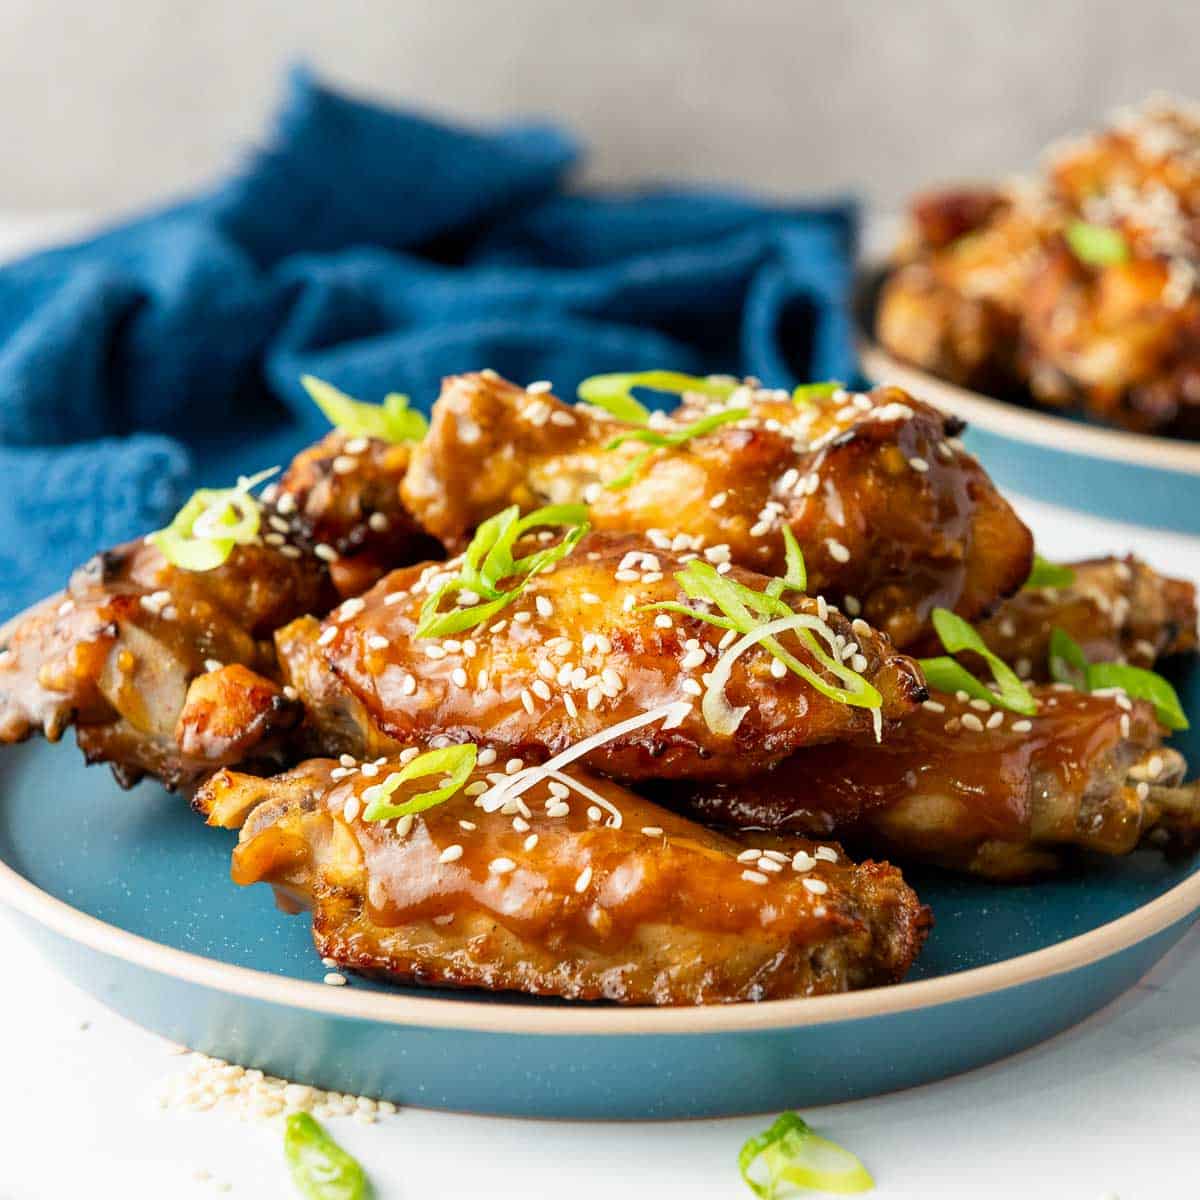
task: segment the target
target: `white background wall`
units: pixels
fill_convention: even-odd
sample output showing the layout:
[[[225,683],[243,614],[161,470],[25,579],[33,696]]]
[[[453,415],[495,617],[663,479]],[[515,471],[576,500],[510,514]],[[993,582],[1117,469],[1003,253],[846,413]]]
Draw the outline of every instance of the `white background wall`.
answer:
[[[476,120],[527,112],[556,115],[591,143],[590,179],[716,178],[790,195],[859,187],[882,205],[894,205],[922,181],[1019,169],[1048,140],[1156,87],[1200,95],[1200,6],[1192,0],[960,0],[927,0],[906,4],[864,0],[389,0],[0,0],[0,209],[67,207],[110,212],[204,181],[256,134],[270,108],[282,64],[303,55],[336,82]]]

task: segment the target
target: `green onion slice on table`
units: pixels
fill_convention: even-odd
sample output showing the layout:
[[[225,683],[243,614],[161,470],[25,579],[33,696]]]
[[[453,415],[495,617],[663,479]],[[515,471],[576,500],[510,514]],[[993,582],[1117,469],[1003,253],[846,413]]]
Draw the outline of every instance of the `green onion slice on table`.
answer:
[[[747,1140],[738,1155],[738,1166],[742,1179],[754,1194],[764,1200],[778,1200],[810,1190],[841,1194],[860,1193],[874,1189],[874,1180],[860,1160],[853,1154],[837,1144],[815,1133],[796,1112],[785,1112],[763,1133]]]
[[[305,1200],[370,1200],[372,1189],[363,1169],[356,1159],[337,1144],[311,1115],[301,1112],[291,1114],[286,1120],[284,1136],[284,1153],[294,1186]]]

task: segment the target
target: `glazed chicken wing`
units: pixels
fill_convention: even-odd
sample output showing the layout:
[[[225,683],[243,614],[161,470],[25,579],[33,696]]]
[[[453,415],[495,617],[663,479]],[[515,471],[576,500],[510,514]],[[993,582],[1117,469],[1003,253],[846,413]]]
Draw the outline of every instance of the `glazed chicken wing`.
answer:
[[[1020,878],[1056,868],[1069,846],[1115,855],[1128,853],[1147,840],[1188,845],[1200,832],[1200,786],[1181,784],[1186,765],[1178,752],[1162,746],[1162,732],[1149,705],[1120,695],[1081,694],[1058,686],[1034,688],[1040,704],[1038,715],[1026,719],[938,693],[879,746],[864,742],[806,750],[753,780],[694,788],[686,796],[686,809],[704,821],[726,826],[847,839],[908,862],[926,862],[998,879]]]
[[[341,768],[334,760],[315,760],[269,780],[224,771],[213,778],[196,798],[212,823],[243,826],[233,862],[233,879],[240,884],[271,882],[286,908],[311,907],[316,950],[342,967],[407,982],[474,987],[631,1004],[705,1004],[823,994],[897,981],[909,967],[925,936],[928,915],[896,870],[883,863],[851,864],[838,850],[792,839],[722,836],[639,799],[610,782],[574,773],[566,778],[589,794],[581,798],[556,780],[542,783],[504,810],[485,812],[473,800],[490,782],[483,770],[446,802],[398,820],[365,821],[368,788],[400,769],[399,760]],[[429,784],[404,783],[389,798],[399,804]]]
[[[877,335],[890,352],[948,380],[982,390],[1024,394],[1049,407],[1081,409],[1105,422],[1140,431],[1200,437],[1200,129],[1200,109],[1155,98],[1140,109],[1120,113],[1113,127],[1054,149],[1040,181],[987,192],[954,188],[920,196],[911,208],[913,233],[900,250],[898,265],[881,290],[876,319]]]
[[[637,440],[606,450],[615,438],[633,429],[588,406],[566,406],[547,393],[531,394],[488,373],[450,377],[433,409],[430,433],[416,452],[404,485],[404,499],[426,528],[453,549],[461,549],[480,522],[510,503],[527,510],[549,503],[587,502],[597,529],[643,533],[659,548],[727,553],[733,563],[771,575],[783,569],[782,525],[794,532],[808,564],[810,591],[866,619],[904,649],[925,635],[931,609],[943,605],[972,620],[1019,586],[1028,572],[1033,547],[1029,532],[954,437],[962,425],[894,387],[860,395],[837,391],[796,404],[788,394],[743,387],[721,402],[690,395],[671,417],[655,417],[655,431],[670,433],[723,409],[747,409],[747,416],[673,446],[655,448],[640,466],[635,462],[647,447]],[[632,468],[633,478],[621,487],[612,483]]]
[[[984,641],[1000,657],[1013,665],[1021,677],[1048,680],[1049,640],[1054,627],[1061,628],[1079,644],[1089,662],[1119,661],[1149,669],[1160,658],[1196,650],[1197,618],[1195,587],[1189,582],[1164,576],[1133,556],[1066,564],[1075,576],[1073,583],[1062,587],[1025,588],[1003,604],[992,617],[978,626]]]
[[[387,754],[412,743],[486,741],[513,756],[537,761],[649,711],[660,716],[598,746],[584,761],[621,779],[679,777],[729,777],[771,765],[801,746],[872,731],[877,715],[824,693],[807,680],[780,667],[766,649],[752,645],[733,662],[725,695],[732,708],[746,710],[733,733],[714,733],[701,711],[705,680],[734,636],[695,617],[646,609],[658,602],[692,603],[673,575],[685,565],[684,557],[632,534],[590,533],[553,570],[535,575],[521,595],[492,619],[453,637],[417,637],[421,606],[462,560],[395,571],[361,597],[346,602],[322,623],[307,617],[280,631],[276,641],[285,676],[307,707],[312,749],[364,756]],[[882,695],[881,718],[890,721],[909,713],[926,694],[920,670],[859,618],[853,623],[818,600],[800,596],[791,609],[818,619],[843,661]],[[769,583],[765,578],[735,567],[722,577],[760,591]],[[789,634],[780,634],[800,660],[822,675],[826,669]]]
[[[149,772],[171,787],[185,786],[220,765],[274,752],[273,738],[295,724],[301,711],[276,682],[273,631],[304,613],[325,613],[339,598],[339,587],[369,583],[387,568],[428,553],[431,543],[408,518],[398,494],[409,448],[333,434],[297,458],[281,481],[264,494],[260,541],[236,546],[223,564],[205,572],[174,567],[156,546],[143,539],[99,554],[74,573],[66,591],[39,604],[4,627],[0,659],[0,742],[17,742],[39,731],[56,741],[72,722],[88,761],[108,761],[125,785]]]

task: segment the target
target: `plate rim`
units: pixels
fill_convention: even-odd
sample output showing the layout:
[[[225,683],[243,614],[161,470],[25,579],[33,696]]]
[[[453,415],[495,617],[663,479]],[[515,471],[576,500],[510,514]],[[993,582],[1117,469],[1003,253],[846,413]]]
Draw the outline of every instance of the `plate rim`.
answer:
[[[889,269],[888,263],[876,261],[860,265],[855,308],[855,345],[863,373],[876,384],[893,383],[955,413],[981,428],[1016,441],[1031,443],[1063,453],[1083,457],[1092,457],[1189,475],[1200,475],[1200,444],[1087,424],[1050,413],[1022,408],[1003,400],[951,382],[895,357],[877,341],[869,318],[874,314],[874,293]]]
[[[691,1007],[543,1007],[497,1001],[466,1000],[331,987],[323,983],[284,977],[168,946],[87,914],[37,886],[0,855],[0,901],[60,936],[138,967],[230,995],[343,1018],[367,1020],[388,1025],[509,1035],[571,1036],[690,1035],[777,1031],[889,1016],[980,997],[1082,968],[1113,956],[1200,912],[1200,866],[1163,894],[1120,917],[1057,944],[988,965],[946,975],[834,995]]]

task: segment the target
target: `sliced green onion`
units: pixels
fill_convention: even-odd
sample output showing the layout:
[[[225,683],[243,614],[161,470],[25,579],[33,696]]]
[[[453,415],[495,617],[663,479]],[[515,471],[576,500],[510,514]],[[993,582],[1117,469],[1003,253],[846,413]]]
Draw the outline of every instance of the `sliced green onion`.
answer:
[[[615,450],[628,441],[638,441],[656,448],[680,446],[692,439],[706,434],[721,426],[748,417],[750,409],[728,409],[709,414],[672,433],[667,433],[643,428],[618,436],[605,445],[605,451]],[[615,490],[628,486],[653,453],[652,449],[637,456],[624,473],[606,483],[606,488]]]
[[[784,538],[788,561],[786,577],[772,581],[762,593],[719,574],[710,564],[694,559],[673,577],[690,599],[706,601],[716,606],[724,616],[670,601],[643,606],[639,611],[665,611],[687,616],[744,636],[723,654],[711,672],[701,709],[712,731],[728,735],[736,730],[747,710],[730,706],[723,692],[737,657],[758,644],[824,696],[844,704],[881,711],[882,695],[861,675],[851,669],[836,656],[836,634],[826,622],[807,614],[798,614],[780,598],[785,590],[804,590],[806,583],[802,554],[790,530],[785,528]],[[793,630],[804,648],[837,683],[830,682],[784,649],[774,635]],[[825,653],[814,634],[823,638],[834,653]]]
[[[874,1180],[860,1160],[841,1146],[814,1133],[805,1121],[795,1112],[785,1112],[763,1133],[749,1139],[739,1151],[738,1168],[745,1183],[760,1200],[779,1200],[787,1194],[806,1189],[843,1194],[864,1192],[874,1188]]]
[[[1118,229],[1074,220],[1066,229],[1065,236],[1071,251],[1080,262],[1093,266],[1106,266],[1122,263],[1130,259],[1130,249],[1124,236]]]
[[[932,615],[933,625],[946,650],[952,655],[967,651],[980,655],[988,665],[992,673],[995,689],[986,699],[1000,707],[1025,715],[1035,715],[1038,709],[1037,701],[1013,671],[1000,657],[990,650],[976,630],[962,618],[945,608],[936,608]],[[922,660],[922,667],[927,662],[932,660]]]
[[[422,440],[428,429],[428,422],[421,413],[409,408],[409,398],[401,393],[389,393],[381,406],[357,400],[328,383],[310,375],[303,375],[301,381],[309,395],[334,427],[349,436],[364,436],[394,443]]]
[[[971,698],[985,700],[991,704],[995,704],[997,700],[996,694],[953,658],[946,656],[918,660],[930,687],[937,691],[947,693],[965,692]]]
[[[793,403],[797,405],[809,404],[818,399],[827,398],[845,387],[843,382],[835,380],[798,385],[793,391],[792,396]]]
[[[543,507],[522,518],[518,506],[511,506],[482,523],[465,552],[458,574],[441,585],[422,605],[416,632],[417,637],[441,637],[464,631],[488,620],[518,597],[533,577],[569,555],[589,529],[586,505],[565,504]],[[561,542],[517,559],[512,550],[519,538],[532,529],[544,526],[565,528],[566,532]],[[445,597],[470,591],[481,598],[479,603],[440,611]]]
[[[642,372],[599,375],[584,380],[577,389],[580,400],[606,411],[621,420],[638,425],[646,425],[651,412],[634,397],[632,389],[636,387],[679,395],[689,392],[693,392],[716,398],[728,398],[740,385],[738,381],[720,376],[699,377],[662,369]]]
[[[1072,637],[1059,627],[1055,627],[1051,633],[1048,650],[1048,666],[1051,677],[1057,682],[1066,683],[1079,690],[1088,690],[1087,681],[1088,662],[1082,649]]]
[[[429,751],[414,758],[399,771],[388,775],[383,781],[364,790],[361,797],[366,804],[363,815],[365,821],[389,820],[424,811],[448,800],[461,789],[475,768],[477,757],[477,747],[473,742]],[[438,789],[416,794],[403,804],[393,805],[387,803],[388,797],[404,783],[436,774],[447,776]]]
[[[284,1136],[284,1152],[294,1186],[305,1200],[369,1200],[371,1189],[364,1170],[355,1158],[339,1146],[310,1114],[296,1111],[287,1117]]]
[[[1031,573],[1023,585],[1025,589],[1050,588],[1062,588],[1071,586],[1075,580],[1075,573],[1073,569],[1065,565],[1054,563],[1035,553]]]
[[[1189,722],[1176,692],[1168,681],[1153,671],[1120,663],[1096,663],[1088,665],[1087,680],[1089,690],[1094,691],[1105,688],[1121,688],[1130,698],[1146,700],[1154,706],[1158,721],[1168,729],[1177,731],[1189,728]]]
[[[191,496],[168,526],[147,536],[146,540],[157,547],[171,565],[194,572],[205,572],[220,566],[226,561],[236,545],[256,542],[261,523],[260,504],[250,491],[279,470],[276,466],[249,477],[240,478],[236,487],[224,489],[199,489]]]
[[[1049,670],[1055,681],[1067,683],[1079,690],[1090,692],[1110,688],[1120,689],[1132,698],[1144,700],[1152,704],[1158,721],[1169,730],[1177,731],[1189,728],[1189,722],[1176,691],[1168,681],[1153,671],[1116,662],[1088,663],[1081,647],[1062,628],[1056,627],[1051,634],[1049,649]]]
[[[785,546],[785,576],[773,579],[764,590],[766,595],[778,598],[786,591],[793,590],[803,593],[807,592],[807,577],[806,566],[801,549],[790,527],[785,524],[781,527]]]

